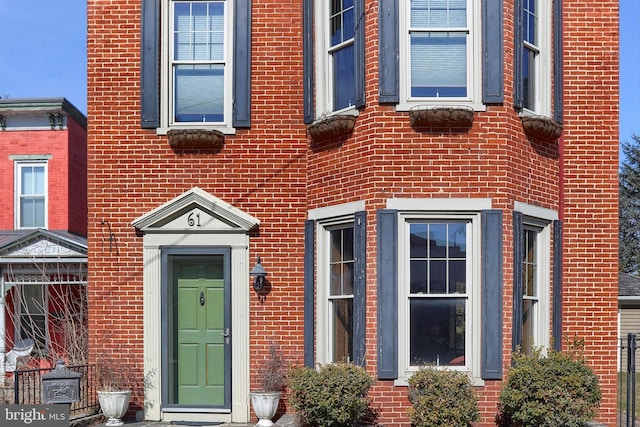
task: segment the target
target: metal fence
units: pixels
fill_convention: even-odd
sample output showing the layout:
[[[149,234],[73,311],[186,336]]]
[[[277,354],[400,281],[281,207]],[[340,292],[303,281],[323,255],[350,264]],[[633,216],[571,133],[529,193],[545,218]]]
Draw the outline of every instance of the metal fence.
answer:
[[[72,366],[66,366],[67,369],[81,374],[79,396],[79,401],[75,402],[70,405],[70,418],[74,419],[93,414],[98,412],[99,408],[97,397],[96,369],[95,365],[76,365]],[[15,370],[14,375],[14,404],[41,404],[42,382],[42,375],[52,371],[53,368],[44,368],[40,369]]]
[[[629,333],[626,338],[619,338],[618,389],[618,414],[617,427],[634,427],[636,424],[636,415],[640,416],[640,413],[637,414],[636,401],[637,395],[640,394],[637,389],[640,384],[636,377],[636,363],[637,353],[640,342],[640,334]]]

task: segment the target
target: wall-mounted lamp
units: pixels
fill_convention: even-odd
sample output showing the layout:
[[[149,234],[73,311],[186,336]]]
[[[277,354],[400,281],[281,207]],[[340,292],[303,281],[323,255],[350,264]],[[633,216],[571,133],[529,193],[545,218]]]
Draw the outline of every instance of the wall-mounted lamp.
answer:
[[[256,292],[260,292],[263,288],[265,283],[265,278],[268,272],[262,267],[260,258],[258,255],[257,263],[250,272],[249,274],[254,277],[253,287]]]

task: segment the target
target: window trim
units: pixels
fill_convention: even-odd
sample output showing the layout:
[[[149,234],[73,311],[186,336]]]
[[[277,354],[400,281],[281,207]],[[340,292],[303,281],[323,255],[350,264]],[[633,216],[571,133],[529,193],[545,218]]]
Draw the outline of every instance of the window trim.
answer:
[[[25,229],[48,228],[48,215],[49,211],[48,200],[48,162],[45,160],[35,159],[33,160],[16,160],[14,163],[14,172],[15,176],[14,183],[14,225],[15,229]],[[21,225],[21,199],[23,195],[21,191],[22,175],[22,167],[36,167],[41,165],[44,169],[44,180],[43,184],[44,192],[44,224],[40,226],[27,227]]]
[[[325,364],[330,363],[332,358],[330,340],[331,329],[330,324],[330,305],[328,301],[329,293],[328,288],[329,230],[345,226],[352,226],[354,230],[354,274],[358,276],[358,268],[367,260],[359,260],[357,239],[359,239],[356,222],[363,221],[360,225],[366,229],[365,216],[365,201],[357,201],[308,211],[308,220],[315,221],[315,276],[315,300],[313,306],[316,314],[314,335],[315,341],[315,363]],[[361,339],[360,332],[364,332],[365,325],[360,323],[366,322],[366,318],[363,318],[366,301],[363,285],[366,285],[366,277],[364,284],[359,284],[354,276],[353,303],[353,345],[354,363],[363,364],[366,350]],[[367,236],[363,236],[365,241]]]
[[[225,45],[224,70],[224,85],[225,89],[224,104],[224,121],[212,123],[186,122],[174,122],[173,117],[174,108],[173,93],[173,68],[174,62],[172,58],[173,52],[173,25],[174,9],[173,4],[181,2],[189,3],[189,0],[162,0],[160,22],[161,45],[160,52],[160,115],[159,126],[156,131],[158,135],[165,135],[169,130],[178,129],[198,129],[217,130],[225,134],[236,134],[233,124],[233,96],[232,89],[234,82],[234,73],[235,59],[234,50],[235,0],[207,0],[215,2],[223,1],[225,10],[225,22],[224,41]]]
[[[408,378],[419,369],[410,365],[409,356],[409,330],[410,324],[408,304],[409,300],[408,281],[408,243],[407,235],[409,223],[417,221],[468,221],[467,226],[468,233],[467,238],[468,282],[474,285],[467,292],[468,299],[467,306],[468,312],[465,322],[466,327],[465,348],[465,361],[469,360],[463,367],[447,366],[447,368],[470,373],[473,383],[479,385],[483,383],[481,376],[481,244],[480,238],[481,222],[481,212],[446,212],[442,211],[416,212],[399,211],[398,216],[398,257],[399,261],[398,278],[398,372],[397,385],[406,385]]]
[[[396,106],[396,111],[407,111],[414,107],[424,105],[435,107],[445,107],[466,106],[471,107],[475,111],[485,111],[486,107],[483,101],[483,82],[482,73],[483,69],[482,46],[482,5],[480,1],[467,0],[467,27],[468,31],[467,40],[467,97],[453,98],[411,98],[410,93],[410,46],[409,36],[410,22],[410,0],[400,0],[399,21],[399,102]]]

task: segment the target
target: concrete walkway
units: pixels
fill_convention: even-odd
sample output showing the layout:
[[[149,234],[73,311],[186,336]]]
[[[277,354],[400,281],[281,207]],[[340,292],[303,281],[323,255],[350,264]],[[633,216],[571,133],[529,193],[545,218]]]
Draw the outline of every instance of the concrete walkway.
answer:
[[[166,421],[149,421],[129,422],[125,421],[124,427],[204,427],[254,427],[255,424],[230,423],[210,422],[182,421],[174,421],[170,422]],[[275,421],[275,427],[296,427],[295,417],[293,414],[285,414]],[[97,424],[93,424],[93,426],[104,426],[104,423],[99,423]]]

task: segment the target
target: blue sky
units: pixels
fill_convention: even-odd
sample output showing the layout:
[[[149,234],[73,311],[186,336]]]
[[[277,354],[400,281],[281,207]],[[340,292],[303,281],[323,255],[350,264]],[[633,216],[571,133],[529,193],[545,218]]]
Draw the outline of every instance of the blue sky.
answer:
[[[0,97],[21,98],[44,97],[65,97],[86,115],[86,0],[0,0]],[[640,135],[640,0],[620,0],[621,22],[620,136],[620,141],[630,141],[633,134]]]

